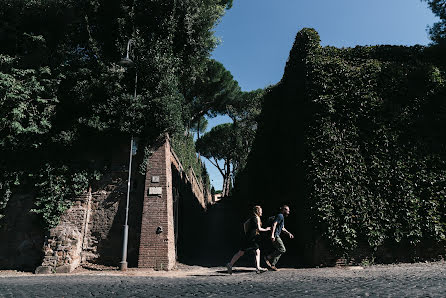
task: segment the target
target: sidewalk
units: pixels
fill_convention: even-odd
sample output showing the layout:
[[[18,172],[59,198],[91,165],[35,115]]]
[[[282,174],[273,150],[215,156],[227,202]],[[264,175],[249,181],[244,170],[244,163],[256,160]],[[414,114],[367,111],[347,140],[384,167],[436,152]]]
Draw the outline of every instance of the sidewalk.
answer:
[[[14,270],[0,270],[0,278],[4,277],[23,276],[76,276],[80,275],[103,276],[141,276],[164,277],[170,277],[174,278],[178,277],[203,276],[213,275],[217,274],[226,275],[226,268],[222,267],[210,267],[192,266],[181,264],[177,264],[175,268],[169,271],[160,271],[152,269],[140,268],[130,268],[126,271],[122,271],[118,270],[118,267],[94,266],[90,265],[79,267],[70,273],[46,274],[39,274],[37,275],[31,272],[26,272]],[[237,267],[237,269],[244,272],[249,272],[250,271],[255,272],[254,268]]]
[[[70,273],[44,274],[35,274],[31,272],[27,272],[12,270],[0,270],[0,278],[4,277],[43,276],[123,276],[154,277],[182,278],[191,277],[222,276],[228,275],[225,267],[210,267],[194,266],[178,263],[175,268],[169,271],[158,271],[153,269],[139,268],[130,268],[126,271],[121,271],[116,267],[110,267],[92,264],[88,264],[78,268]],[[334,267],[312,268],[281,268],[278,272],[289,273],[294,272],[300,274],[312,276],[313,275],[324,276],[328,277],[337,276],[349,275],[353,272],[363,271],[363,274],[367,275],[373,272],[385,272],[389,270],[396,272],[400,272],[408,270],[429,270],[435,268],[445,268],[445,261],[431,262],[407,263],[365,266],[348,266]],[[255,274],[255,267],[242,267],[234,266],[233,275]]]
[[[226,267],[209,267],[193,266],[182,264],[177,264],[174,269],[167,271],[160,271],[152,269],[140,268],[130,268],[126,271],[122,271],[118,270],[118,267],[94,266],[89,265],[80,267],[70,273],[44,274],[39,274],[37,275],[31,272],[27,272],[12,270],[0,270],[0,278],[4,277],[23,276],[103,276],[136,276],[159,277],[169,277],[174,278],[208,276],[227,275]],[[254,267],[240,267],[236,266],[234,269],[234,274],[255,273]],[[345,267],[327,267],[326,270],[361,270],[365,268],[358,266],[349,266]],[[284,268],[279,271],[314,270],[324,270],[324,268],[310,268],[302,269]]]

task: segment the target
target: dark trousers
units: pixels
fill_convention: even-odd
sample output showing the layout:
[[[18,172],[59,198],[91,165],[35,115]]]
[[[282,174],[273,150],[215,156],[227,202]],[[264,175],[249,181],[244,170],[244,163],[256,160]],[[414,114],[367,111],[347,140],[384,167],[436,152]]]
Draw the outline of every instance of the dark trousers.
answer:
[[[286,248],[285,247],[282,240],[281,240],[280,236],[277,236],[274,241],[273,244],[274,249],[270,256],[271,256],[271,265],[275,266],[282,254],[286,252]]]

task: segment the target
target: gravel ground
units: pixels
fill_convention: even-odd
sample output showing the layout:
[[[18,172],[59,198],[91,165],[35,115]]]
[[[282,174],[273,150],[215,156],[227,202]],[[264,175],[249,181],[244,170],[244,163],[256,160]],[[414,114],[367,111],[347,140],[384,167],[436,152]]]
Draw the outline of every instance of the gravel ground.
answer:
[[[223,267],[206,268],[202,267],[179,266],[177,270],[166,272],[134,269],[123,273],[116,270],[93,271],[89,270],[78,270],[74,274],[34,275],[8,271],[0,271],[0,297],[82,297],[86,296],[109,297],[113,296],[126,297],[168,297],[177,296],[222,297],[235,296],[239,297],[268,296],[317,296],[350,297],[379,296],[402,297],[446,297],[446,262],[436,262],[434,263],[425,263],[390,265],[380,265],[365,267],[320,268],[314,269],[283,269],[277,272],[268,272],[258,275],[250,268],[235,268],[234,274],[228,276]]]

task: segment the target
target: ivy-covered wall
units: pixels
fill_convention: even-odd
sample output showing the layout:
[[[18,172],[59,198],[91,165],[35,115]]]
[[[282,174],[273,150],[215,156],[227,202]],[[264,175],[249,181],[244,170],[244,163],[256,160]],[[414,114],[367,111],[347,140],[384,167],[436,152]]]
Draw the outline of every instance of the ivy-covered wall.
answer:
[[[178,157],[185,171],[188,172],[188,168],[192,168],[197,178],[202,185],[205,191],[210,191],[210,179],[205,165],[197,156],[195,145],[192,135],[185,135],[180,133],[172,136],[171,143],[175,153]]]
[[[259,202],[269,214],[283,203],[289,204],[292,212],[286,228],[298,235],[297,239],[290,243],[290,255],[295,257],[296,264],[319,264],[322,260],[322,250],[329,251],[332,260],[342,256],[381,261],[410,260],[437,256],[433,248],[444,246],[445,232],[446,159],[445,152],[446,96],[444,62],[441,49],[436,47],[422,47],[382,46],[345,48],[321,47],[319,36],[314,29],[304,29],[298,33],[287,63],[282,81],[266,95],[257,136],[246,170],[239,178],[238,188],[235,193],[247,206]]]

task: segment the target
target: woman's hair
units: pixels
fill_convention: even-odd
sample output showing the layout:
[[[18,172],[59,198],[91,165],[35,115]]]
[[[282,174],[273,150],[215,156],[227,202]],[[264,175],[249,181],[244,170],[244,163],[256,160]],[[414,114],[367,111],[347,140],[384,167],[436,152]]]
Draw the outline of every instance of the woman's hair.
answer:
[[[261,216],[260,215],[261,206],[257,205],[258,206],[254,206],[252,212],[253,210],[253,214],[257,216]]]
[[[262,225],[260,217],[260,214],[261,206],[257,205],[253,207],[253,215],[257,217],[258,217],[258,219],[261,227]],[[258,232],[260,231],[256,231],[256,234],[260,233]]]

